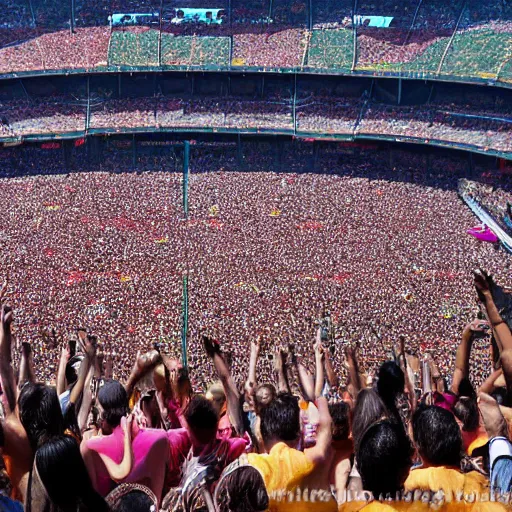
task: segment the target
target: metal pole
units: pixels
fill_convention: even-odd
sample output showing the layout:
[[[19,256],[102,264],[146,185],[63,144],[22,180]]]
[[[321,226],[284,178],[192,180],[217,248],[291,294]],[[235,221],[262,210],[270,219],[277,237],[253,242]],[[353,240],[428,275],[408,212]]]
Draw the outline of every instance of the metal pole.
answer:
[[[70,25],[71,33],[74,33],[75,31],[75,0],[71,0],[71,16]]]
[[[183,206],[186,219],[188,219],[188,189],[189,171],[190,149],[190,142],[185,140],[184,145],[183,172]]]

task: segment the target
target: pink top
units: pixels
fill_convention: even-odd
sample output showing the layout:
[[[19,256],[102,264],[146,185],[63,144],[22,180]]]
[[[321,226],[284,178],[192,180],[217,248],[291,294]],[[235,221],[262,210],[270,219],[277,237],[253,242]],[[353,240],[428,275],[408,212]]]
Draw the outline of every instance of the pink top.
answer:
[[[173,429],[166,432],[170,450],[168,464],[168,470],[166,478],[166,487],[175,487],[179,484],[181,477],[181,467],[191,448],[191,441],[187,430],[183,428]]]
[[[146,459],[153,445],[162,439],[166,439],[166,431],[159,429],[146,429],[135,427],[136,432],[132,433],[133,465],[131,472],[123,482],[134,483],[141,483],[144,479],[149,477],[155,468],[146,467]],[[108,457],[117,464],[121,463],[124,453],[124,434],[122,426],[118,426],[114,430],[112,434],[107,436],[99,436],[91,438],[87,443],[87,447],[91,450]],[[98,492],[104,496],[109,493],[112,487],[112,482],[108,473],[104,465],[102,463],[101,468],[97,468],[97,472]],[[123,417],[122,421],[126,421]]]

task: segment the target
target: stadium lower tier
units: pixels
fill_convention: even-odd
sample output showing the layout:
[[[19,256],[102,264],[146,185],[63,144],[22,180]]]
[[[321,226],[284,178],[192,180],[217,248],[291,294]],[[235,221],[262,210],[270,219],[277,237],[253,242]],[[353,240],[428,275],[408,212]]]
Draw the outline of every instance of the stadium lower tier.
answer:
[[[182,332],[187,333],[188,360],[198,387],[208,384],[212,370],[201,346],[201,333],[210,332],[234,359],[233,376],[245,376],[250,340],[263,335],[262,376],[270,378],[272,352],[281,344],[295,343],[297,354],[309,354],[315,320],[328,313],[334,329],[332,351],[336,370],[344,375],[343,343],[358,340],[363,368],[373,368],[383,350],[390,350],[400,334],[406,335],[411,350],[432,351],[445,372],[451,369],[460,331],[477,310],[471,286],[471,270],[484,265],[500,283],[508,276],[509,254],[466,234],[476,219],[457,194],[457,179],[471,174],[477,181],[495,182],[503,188],[500,197],[511,189],[507,176],[489,170],[490,158],[469,173],[466,155],[397,150],[393,155],[371,147],[359,150],[329,143],[316,156],[316,167],[308,167],[313,149],[306,143],[284,144],[276,162],[264,142],[246,147],[242,156],[231,143],[206,143],[190,146],[190,172],[180,173],[184,157],[180,145],[140,144],[133,171],[128,140],[111,140],[103,151],[100,164],[89,164],[83,145],[77,148],[75,173],[66,169],[57,149],[15,148],[2,150],[4,177],[0,179],[0,195],[4,220],[0,248],[4,272],[8,276],[19,329],[34,348],[35,366],[43,379],[54,373],[58,352],[58,340],[80,325],[97,334],[106,351],[114,353],[115,367],[126,373],[137,349],[147,349],[156,341],[168,344],[172,353],[179,356]],[[475,341],[473,366],[476,382],[482,381],[489,343],[487,339]],[[189,308],[184,319],[184,300]]]
[[[488,151],[512,155],[512,118],[505,113],[485,112],[468,107],[460,109],[450,104],[438,104],[404,107],[387,105],[347,96],[332,97],[309,94],[306,98],[295,103],[278,95],[261,100],[236,97],[163,96],[96,100],[89,110],[86,103],[70,99],[64,96],[33,100],[10,100],[0,102],[0,139],[9,140],[22,137],[80,136],[86,133],[113,133],[136,131],[161,130],[166,131],[181,130],[241,132],[262,132],[290,134],[306,137],[322,137],[341,136],[345,138],[364,137],[402,138],[421,143],[447,145],[480,151]]]

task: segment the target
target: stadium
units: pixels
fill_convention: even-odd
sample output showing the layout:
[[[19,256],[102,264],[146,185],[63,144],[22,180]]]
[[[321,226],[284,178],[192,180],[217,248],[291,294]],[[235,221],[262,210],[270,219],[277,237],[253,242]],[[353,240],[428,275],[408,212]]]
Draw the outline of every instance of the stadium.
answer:
[[[512,3],[508,0],[408,0],[404,2],[351,0],[5,0],[0,27],[0,166],[2,289],[0,363],[6,467],[0,489],[0,510],[108,510],[290,510],[306,489],[305,510],[400,510],[415,491],[430,493],[422,505],[433,506],[464,489],[467,510],[482,500],[491,512],[512,506],[497,495],[512,490],[512,303],[510,298],[512,234]],[[300,459],[307,469],[299,483],[275,482],[269,431],[293,450],[285,427],[300,416]],[[205,473],[191,484],[189,462],[209,443],[195,444],[210,419],[217,433],[217,467],[203,461]],[[436,456],[421,436],[427,426],[449,441]],[[440,473],[426,481],[417,476],[438,466],[457,473],[457,478]],[[85,478],[81,489],[58,463],[64,461]],[[496,409],[509,430],[496,432]],[[310,487],[318,488],[318,504],[311,504]],[[329,441],[323,444],[325,425],[333,423]],[[286,457],[280,451],[277,468],[287,467]],[[337,468],[323,476],[322,463]],[[423,510],[415,497],[409,510]],[[335,423],[347,436],[336,439]]]

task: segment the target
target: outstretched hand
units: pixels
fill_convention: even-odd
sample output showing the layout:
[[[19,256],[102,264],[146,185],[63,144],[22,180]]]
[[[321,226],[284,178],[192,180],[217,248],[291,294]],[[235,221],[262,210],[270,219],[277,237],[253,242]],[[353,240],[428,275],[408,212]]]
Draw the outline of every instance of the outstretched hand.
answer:
[[[480,319],[476,319],[466,325],[466,329],[470,330],[472,332],[486,332],[490,327],[490,325],[488,321]]]
[[[10,306],[4,304],[4,305],[1,306],[0,319],[4,333],[8,330],[10,334],[10,329],[13,318],[13,314],[12,309]]]
[[[135,363],[132,372],[140,377],[144,375],[153,369],[157,365],[160,360],[160,354],[155,350],[151,351],[141,355],[138,350]]]
[[[282,371],[287,359],[287,353],[283,347],[278,347],[274,355],[274,369],[277,373],[278,372]]]
[[[474,284],[479,297],[481,301],[485,302],[485,294],[490,293],[490,278],[488,274],[484,271],[480,269],[473,271],[474,277]]]
[[[84,346],[84,351],[87,356],[89,359],[93,359],[95,357],[97,348],[97,341],[96,337],[88,335],[85,341]]]
[[[204,349],[209,357],[213,358],[215,354],[220,352],[220,346],[217,340],[215,340],[206,335],[203,335],[202,337]]]

